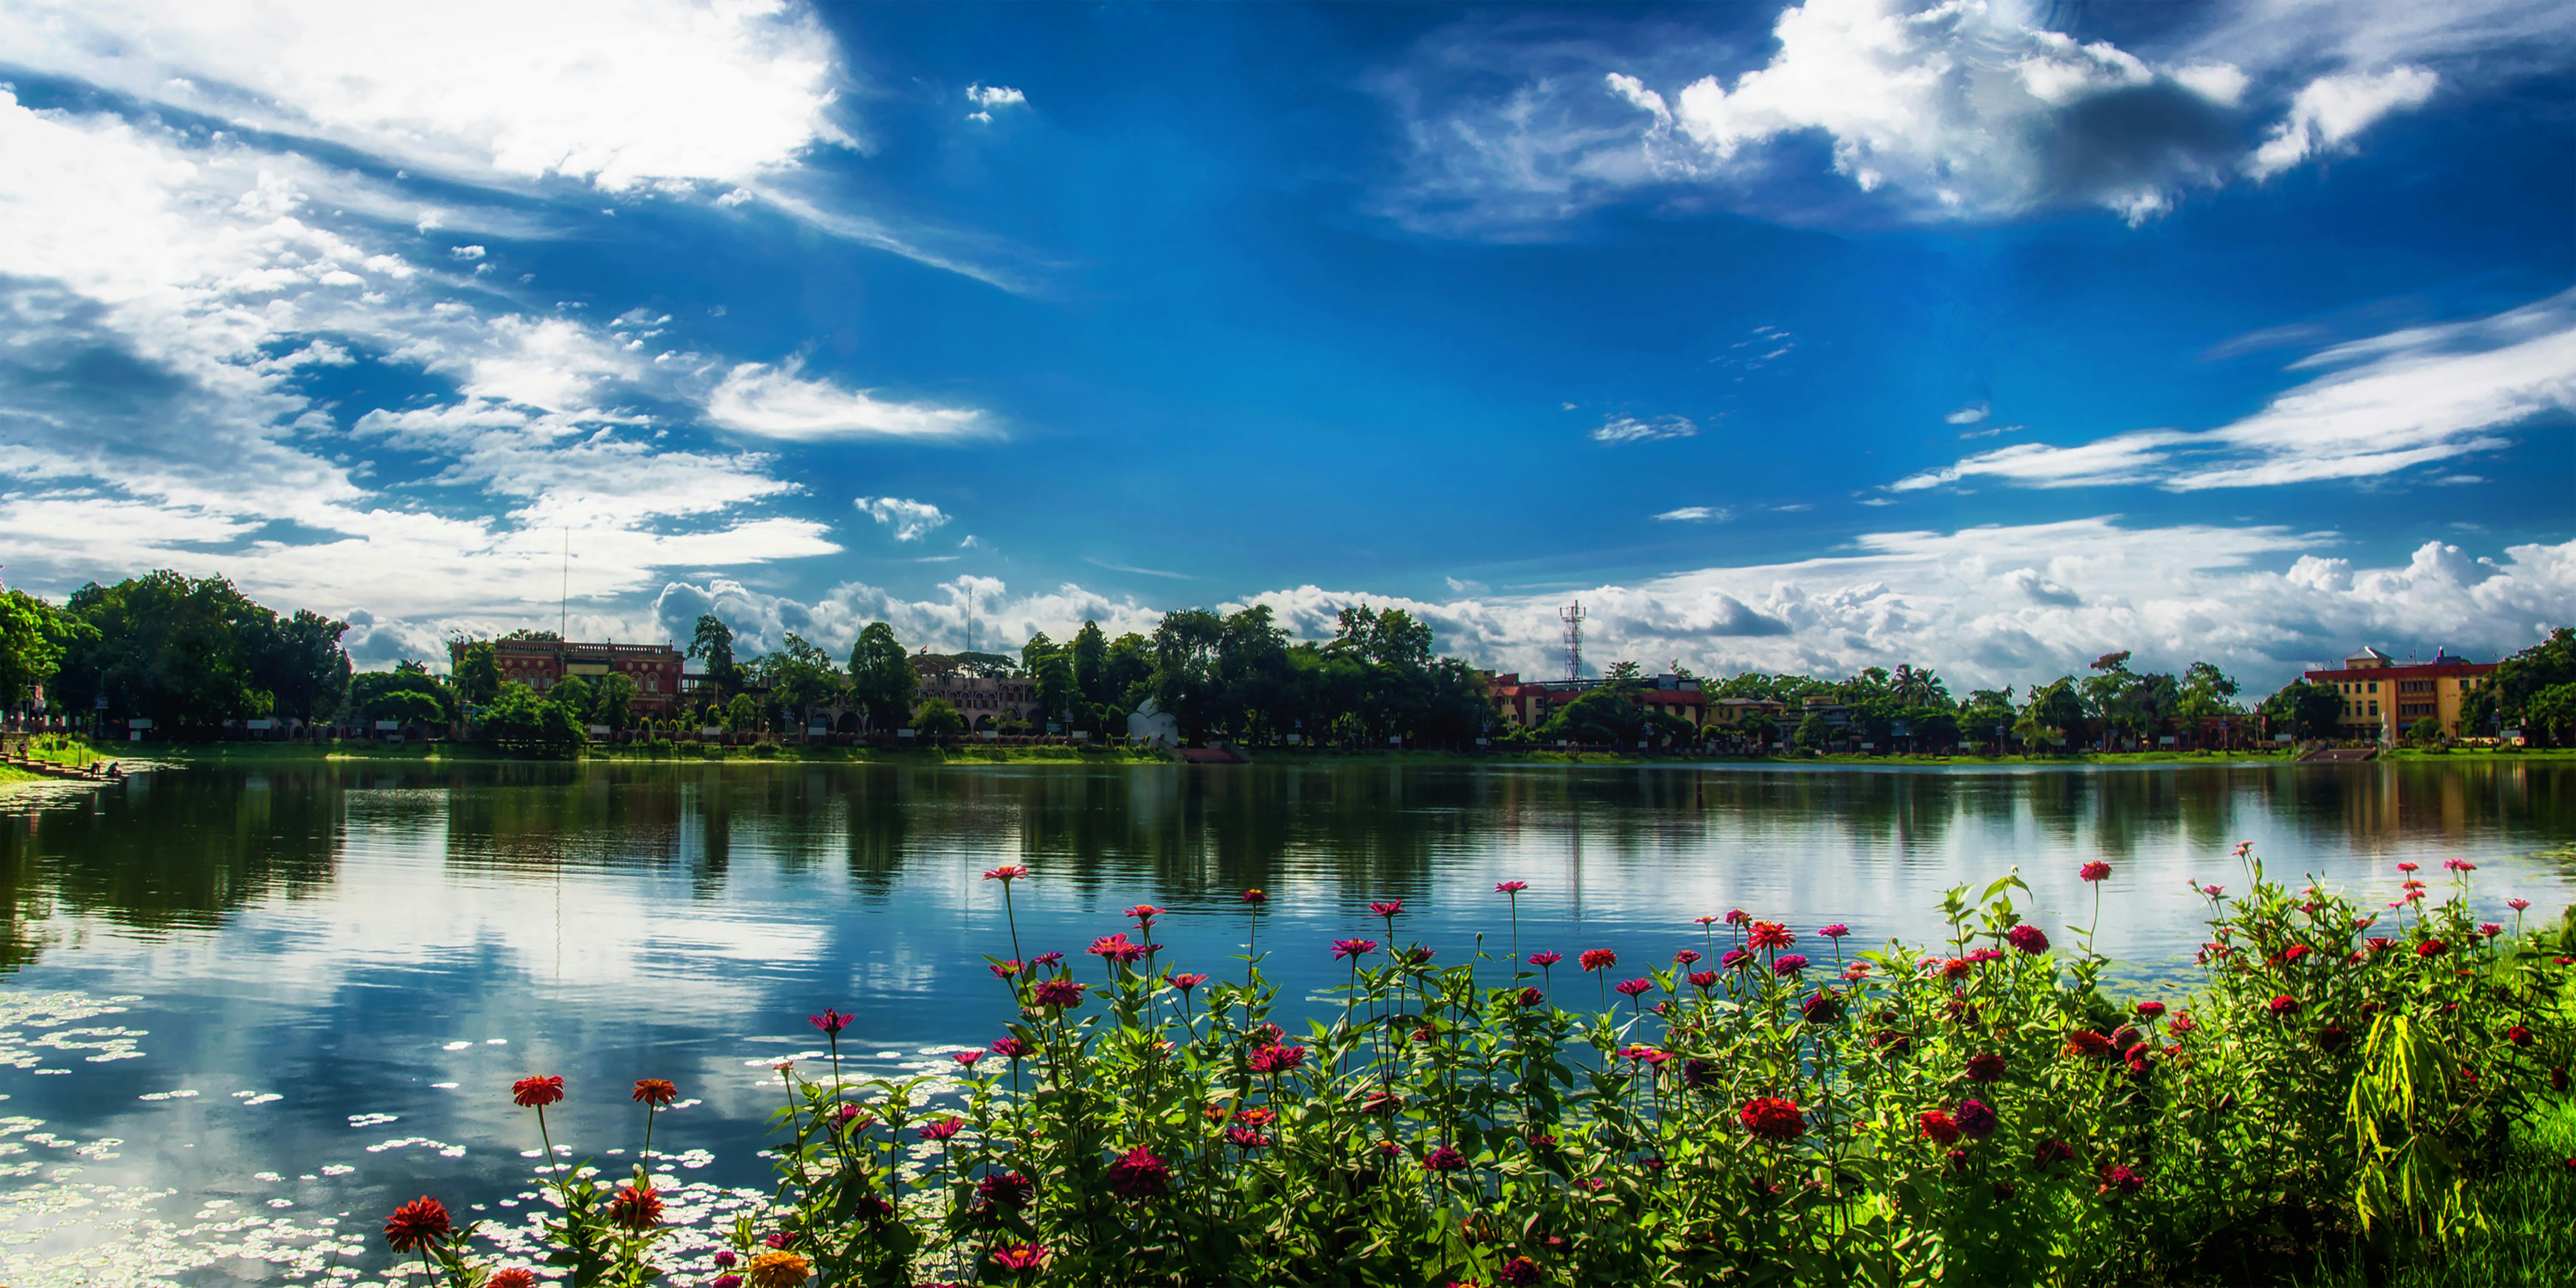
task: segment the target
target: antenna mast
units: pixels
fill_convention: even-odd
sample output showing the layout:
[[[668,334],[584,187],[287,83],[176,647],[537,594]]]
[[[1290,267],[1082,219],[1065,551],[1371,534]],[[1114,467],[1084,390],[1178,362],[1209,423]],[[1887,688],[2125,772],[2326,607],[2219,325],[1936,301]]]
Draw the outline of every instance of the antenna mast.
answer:
[[[568,641],[568,526],[562,529],[563,539],[563,549],[561,579],[559,587],[559,642]]]
[[[1582,623],[1586,617],[1578,600],[1568,607],[1559,610],[1559,618],[1565,625],[1563,637],[1566,649],[1567,669],[1567,680],[1572,681],[1579,680],[1582,664],[1581,657]]]

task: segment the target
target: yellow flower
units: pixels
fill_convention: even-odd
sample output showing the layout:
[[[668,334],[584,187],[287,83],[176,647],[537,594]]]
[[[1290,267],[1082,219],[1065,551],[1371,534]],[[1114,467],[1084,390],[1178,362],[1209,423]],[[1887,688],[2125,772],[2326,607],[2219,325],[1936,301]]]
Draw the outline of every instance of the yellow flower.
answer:
[[[810,1275],[809,1264],[803,1256],[783,1250],[760,1253],[746,1264],[746,1276],[752,1288],[796,1288],[806,1282]]]

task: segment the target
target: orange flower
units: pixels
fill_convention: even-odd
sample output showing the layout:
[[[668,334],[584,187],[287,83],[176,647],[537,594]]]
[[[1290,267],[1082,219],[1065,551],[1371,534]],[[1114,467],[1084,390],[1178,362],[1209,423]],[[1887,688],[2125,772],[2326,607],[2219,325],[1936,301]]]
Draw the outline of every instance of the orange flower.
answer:
[[[398,1208],[387,1220],[384,1231],[387,1242],[396,1252],[407,1252],[433,1243],[453,1232],[449,1214],[440,1201],[428,1196],[423,1196]]]
[[[647,1103],[656,1107],[669,1107],[677,1097],[676,1086],[669,1080],[649,1078],[639,1080],[635,1083],[632,1098],[636,1102]]]
[[[808,1261],[800,1255],[783,1250],[775,1250],[755,1256],[745,1267],[745,1273],[751,1288],[798,1288],[809,1279],[811,1273]]]

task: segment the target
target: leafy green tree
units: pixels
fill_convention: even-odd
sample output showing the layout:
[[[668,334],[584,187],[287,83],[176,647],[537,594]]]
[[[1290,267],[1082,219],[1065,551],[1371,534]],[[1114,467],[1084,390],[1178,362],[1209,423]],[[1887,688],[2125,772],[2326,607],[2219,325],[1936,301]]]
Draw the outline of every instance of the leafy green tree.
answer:
[[[2483,679],[2462,704],[2461,732],[2487,736],[2499,729],[2521,724],[2528,731],[2532,723],[2531,705],[2541,692],[2554,686],[2576,682],[2576,628],[2554,628],[2545,639],[2502,660],[2495,671]]]
[[[1150,692],[1154,668],[1153,644],[1146,637],[1130,632],[1111,642],[1106,652],[1102,673],[1102,695],[1095,700],[1129,710],[1136,708]]]
[[[391,671],[362,673],[350,678],[345,709],[353,725],[379,720],[400,720],[406,723],[446,723],[453,715],[453,690],[428,673],[423,665],[407,659]],[[418,717],[408,714],[424,710],[418,703],[397,695],[413,695],[437,707],[436,713]]]
[[[2013,734],[2023,742],[2025,749],[2061,746],[2069,740],[2071,731],[2079,729],[2085,716],[2083,699],[2079,695],[2074,677],[2062,676],[2056,680],[2034,689],[2013,729]]]
[[[560,702],[552,701],[519,682],[505,683],[488,706],[479,725],[482,738],[493,743],[537,746],[561,749],[579,745],[585,737],[580,720]]]
[[[1643,687],[1644,679],[1641,666],[1634,661],[1624,660],[1613,663],[1603,674],[1603,683],[1605,687],[1624,692],[1633,692]]]
[[[2324,738],[2336,735],[2345,700],[2331,685],[2300,680],[2291,682],[2262,703],[2261,713],[2272,721],[2274,726],[2304,738]]]
[[[567,675],[553,685],[544,695],[547,700],[563,707],[579,724],[586,726],[593,723],[596,694],[594,686],[580,675]]]
[[[632,676],[613,671],[601,677],[595,686],[591,723],[603,724],[616,731],[626,730],[633,721],[633,704],[640,691]]]
[[[921,709],[913,718],[913,727],[919,735],[930,739],[957,735],[965,730],[966,724],[962,714],[945,699],[934,698],[923,704]]]
[[[456,689],[463,702],[479,706],[490,702],[497,696],[502,682],[496,649],[492,641],[461,639],[450,642],[451,670]]]
[[[2420,718],[2408,727],[2409,738],[2418,745],[2431,746],[2442,741],[2444,737],[2444,730],[2440,721],[2434,717],[2429,716]]]
[[[345,699],[352,679],[352,665],[340,642],[349,625],[303,609],[282,620],[263,609],[248,615],[242,622],[244,645],[250,653],[254,685],[270,693],[275,714],[311,723],[330,718]]]
[[[102,696],[111,715],[151,718],[162,729],[201,733],[232,719],[264,714],[274,708],[274,695],[259,686],[261,659],[244,627],[267,613],[220,577],[191,579],[165,569],[109,586],[86,584],[69,597],[63,610],[91,628],[68,641],[57,674],[71,708],[88,709]]]
[[[762,731],[763,723],[759,706],[749,695],[737,693],[722,707],[723,727],[730,733],[757,733]]]
[[[60,668],[67,644],[94,629],[77,617],[67,616],[43,599],[13,589],[0,596],[0,705],[13,707],[28,697],[33,686],[50,681]]]
[[[2180,694],[2176,709],[2178,715],[2189,718],[2198,718],[2240,713],[2241,709],[2236,699],[2240,691],[2239,683],[2213,663],[2196,661],[2189,665],[2180,680]]]
[[[370,711],[371,719],[395,721],[405,726],[445,724],[447,717],[446,706],[434,694],[413,690],[397,690],[379,695],[373,699]]]
[[[1812,752],[1820,751],[1830,743],[1834,734],[1833,726],[1821,712],[1809,711],[1796,727],[1793,737],[1794,743],[1799,750]]]
[[[706,677],[723,692],[729,693],[740,688],[742,678],[735,660],[733,632],[715,613],[705,613],[697,619],[691,644],[686,653],[686,657],[704,660]]]
[[[1187,743],[1200,743],[1219,714],[1222,683],[1216,664],[1225,624],[1216,614],[1198,608],[1167,613],[1153,637],[1153,694],[1160,709],[1175,719],[1181,739]]]
[[[902,644],[897,640],[888,624],[877,620],[863,629],[854,644],[849,665],[850,691],[853,702],[862,709],[870,729],[889,732],[908,723],[919,681]]]
[[[1070,651],[1076,682],[1085,701],[1094,704],[1105,704],[1115,701],[1118,695],[1107,690],[1108,639],[1095,621],[1087,620],[1071,642]]]
[[[808,726],[813,708],[833,702],[844,692],[846,680],[827,653],[792,631],[787,633],[780,648],[757,659],[749,669],[758,682],[767,687],[773,701],[796,712],[798,729]]]
[[[2523,726],[2527,740],[2554,745],[2568,745],[2571,734],[2576,734],[2576,682],[2567,682],[2541,689],[2524,703]]]

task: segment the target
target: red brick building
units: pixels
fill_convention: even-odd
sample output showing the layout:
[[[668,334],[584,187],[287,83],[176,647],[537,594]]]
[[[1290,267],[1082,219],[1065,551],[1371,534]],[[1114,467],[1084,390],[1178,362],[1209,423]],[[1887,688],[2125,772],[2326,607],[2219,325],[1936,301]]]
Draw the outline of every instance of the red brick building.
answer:
[[[492,641],[502,682],[517,682],[543,693],[569,675],[579,675],[589,682],[611,673],[624,674],[635,683],[637,692],[631,708],[638,717],[667,718],[676,713],[682,688],[683,654],[669,643],[656,645],[566,642],[555,639],[520,637]]]

